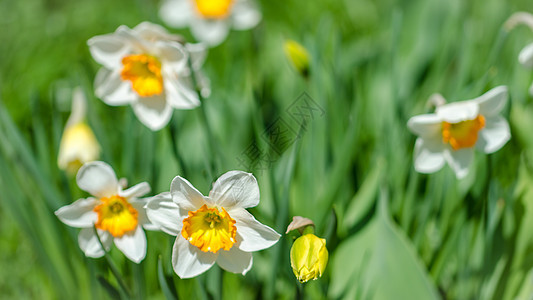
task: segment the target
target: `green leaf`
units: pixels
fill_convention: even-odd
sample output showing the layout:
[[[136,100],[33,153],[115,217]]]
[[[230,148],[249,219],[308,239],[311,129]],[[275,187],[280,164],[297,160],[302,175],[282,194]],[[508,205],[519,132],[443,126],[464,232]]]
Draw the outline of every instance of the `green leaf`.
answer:
[[[352,299],[357,295],[365,299],[438,299],[438,293],[411,244],[406,237],[390,219],[388,214],[387,197],[382,193],[377,213],[369,224],[362,230],[342,243],[334,254],[331,265],[332,271],[332,282],[329,292],[329,297],[336,298]]]
[[[162,292],[168,300],[177,300],[176,292],[174,287],[173,286],[169,286],[167,278],[164,273],[161,256],[159,256],[158,261],[158,277]]]

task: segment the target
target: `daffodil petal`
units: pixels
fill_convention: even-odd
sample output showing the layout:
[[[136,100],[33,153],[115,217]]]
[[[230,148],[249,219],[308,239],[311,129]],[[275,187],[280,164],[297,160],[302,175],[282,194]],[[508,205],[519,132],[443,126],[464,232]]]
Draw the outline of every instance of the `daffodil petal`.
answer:
[[[195,17],[195,13],[191,1],[187,0],[165,0],[160,9],[159,14],[162,20],[171,27],[180,28],[187,26],[190,22],[191,19]]]
[[[207,49],[205,44],[201,43],[196,43],[192,44],[188,43],[185,46],[187,51],[189,54],[191,62],[193,69],[198,70],[199,70],[205,61],[207,56]]]
[[[243,208],[256,207],[259,203],[260,196],[259,187],[256,179],[252,174],[241,171],[229,171],[218,178],[214,184],[209,196],[219,206],[225,207],[226,209],[230,209],[234,207]]]
[[[128,104],[136,100],[138,97],[133,90],[130,82],[122,80],[120,76],[120,70],[116,70],[112,71],[102,67],[98,72],[95,79],[95,95],[109,105],[114,106],[118,106]]]
[[[175,236],[180,236],[180,233],[183,226],[183,219],[187,216],[186,212],[182,217],[180,209],[176,203],[174,203],[169,193],[167,192],[155,196],[150,200],[146,206],[146,213],[151,223],[160,228],[165,233]]]
[[[188,56],[186,53],[184,48],[179,43],[173,42],[159,41],[154,44],[158,53],[156,53],[161,60],[164,68],[172,71],[177,73],[186,68],[187,64]]]
[[[484,128],[479,132],[478,140],[476,144],[476,147],[482,150],[486,153],[492,153],[498,150],[505,145],[511,136],[509,125],[506,119],[500,116],[495,116],[486,119],[486,124]]]
[[[162,39],[172,40],[176,40],[180,37],[171,34],[163,27],[157,24],[150,23],[145,21],[136,26],[131,30],[134,32],[140,37],[147,40]]]
[[[508,90],[506,86],[499,86],[490,90],[481,96],[474,100],[479,104],[480,110],[479,108],[479,113],[485,117],[489,117],[494,116],[498,114],[502,111],[506,104],[508,99]]]
[[[153,224],[152,223],[148,217],[147,214],[145,207],[147,204],[152,198],[135,198],[129,201],[129,202],[137,212],[138,214],[138,222],[141,226],[142,224],[143,229],[153,231],[160,231],[160,229],[157,225]]]
[[[444,152],[444,156],[447,162],[454,171],[458,179],[464,178],[468,174],[469,168],[471,164],[473,159],[474,149],[472,148],[465,148],[457,150],[446,149]]]
[[[194,211],[198,209],[203,205],[207,203],[209,199],[207,199],[197,190],[185,179],[179,176],[176,176],[171,183],[170,192],[173,201],[177,204],[179,208],[189,211]]]
[[[180,278],[189,278],[197,276],[211,268],[219,255],[211,252],[202,252],[198,247],[194,246],[186,240],[180,235],[178,235],[173,247],[172,260],[173,269]]]
[[[416,171],[422,173],[433,173],[439,170],[444,166],[445,162],[444,155],[443,156],[444,147],[443,143],[439,140],[435,139],[426,139],[418,138],[415,143],[414,158],[414,166]]]
[[[126,198],[130,198],[141,197],[150,192],[151,189],[149,184],[147,182],[143,182],[133,186],[128,189],[119,191],[119,195]]]
[[[99,200],[92,198],[85,199],[80,199],[69,205],[62,207],[55,212],[55,215],[64,223],[69,226],[77,228],[84,228],[91,227],[97,220],[98,216],[93,210],[95,206],[99,204]]]
[[[237,30],[247,30],[256,26],[261,20],[262,16],[259,10],[257,9],[256,4],[251,1],[236,1],[232,9],[233,28]]]
[[[107,34],[93,37],[87,41],[89,48],[91,54],[96,61],[101,64],[107,68],[112,69],[116,68],[120,66],[122,57],[130,53],[132,49],[127,41],[113,33],[114,34]]]
[[[250,270],[253,264],[253,258],[252,253],[248,252],[244,252],[236,247],[232,247],[229,251],[220,250],[216,263],[223,269],[229,272],[238,273],[244,275]]]
[[[192,19],[191,30],[193,34],[196,39],[207,44],[211,46],[215,46],[219,44],[224,41],[229,32],[229,25],[226,20],[209,20],[200,18]]]
[[[441,135],[442,127],[442,120],[435,114],[425,114],[421,115],[414,116],[409,119],[407,124],[409,129],[415,134],[422,137],[433,137]]]
[[[173,76],[167,76],[165,80],[165,87],[167,94],[167,99],[169,103],[173,108],[180,109],[191,109],[196,107],[201,104],[197,95],[195,91],[192,90],[192,88],[184,84],[179,80],[177,78],[173,78]]]
[[[114,243],[119,250],[127,257],[132,261],[136,263],[139,263],[145,258],[147,245],[146,236],[141,226],[139,224],[133,232],[122,235],[124,236],[114,238]]]
[[[97,237],[94,232],[94,228],[83,228],[80,232],[78,236],[78,240],[80,248],[84,252],[87,257],[97,258],[102,257],[105,253],[100,244]],[[104,231],[98,230],[98,234],[102,243],[108,252],[112,242],[112,237],[108,232]]]
[[[436,113],[441,120],[451,123],[456,123],[467,120],[471,120],[477,117],[479,113],[479,105],[474,101],[464,101],[460,102],[456,102],[443,105],[436,108]]]
[[[533,67],[533,43],[529,44],[520,51],[518,58],[519,62],[526,67],[530,67],[529,68]]]
[[[162,95],[158,95],[149,97],[140,97],[137,101],[133,103],[133,109],[135,114],[140,121],[149,128],[154,131],[160,130],[167,125],[171,118],[172,110],[170,106],[167,102],[163,93]]]
[[[79,170],[76,178],[78,186],[83,190],[99,198],[106,197],[116,194],[118,190],[118,182],[114,171],[108,164],[98,161],[85,163]]]
[[[236,221],[237,233],[237,247],[243,251],[250,252],[262,250],[272,246],[279,240],[280,236],[278,233],[271,228],[259,222],[247,211],[241,208],[235,208],[228,212],[231,217]]]

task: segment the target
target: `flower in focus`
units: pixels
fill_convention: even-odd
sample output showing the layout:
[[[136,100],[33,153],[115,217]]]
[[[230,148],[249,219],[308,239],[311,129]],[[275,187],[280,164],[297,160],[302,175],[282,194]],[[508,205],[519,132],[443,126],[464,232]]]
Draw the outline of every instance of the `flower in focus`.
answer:
[[[231,27],[237,30],[246,30],[255,27],[261,19],[261,14],[252,0],[165,0],[160,9],[160,16],[165,23],[172,27],[181,28],[189,26],[194,37],[199,41],[207,44],[213,46],[220,44],[227,36]]]
[[[86,109],[86,99],[81,89],[76,87],[73,94],[72,109],[61,139],[58,157],[58,164],[59,168],[66,171],[70,174],[74,174],[84,163],[96,160],[100,154],[100,147],[91,129],[85,121]]]
[[[126,190],[122,189],[112,168],[104,162],[94,161],[83,165],[78,172],[76,180],[79,187],[94,196],[84,199],[80,199],[69,205],[62,207],[55,212],[56,216],[64,223],[73,227],[82,228],[78,237],[80,247],[86,256],[96,258],[103,256],[110,247],[112,242],[133,262],[138,263],[143,260],[146,254],[146,238],[143,228],[150,230],[157,230],[158,228],[151,224],[146,215],[144,207],[150,199],[138,199],[150,191],[150,186],[145,182],[136,185]],[[95,227],[99,238],[106,250],[102,249],[101,245],[95,233]]]
[[[505,106],[508,97],[507,86],[498,86],[479,97],[471,100],[446,104],[437,107],[435,113],[415,116],[408,121],[408,126],[411,131],[420,137],[416,139],[414,154],[414,164],[415,170],[421,173],[432,173],[441,169],[446,162],[450,165],[459,179],[466,176],[473,157],[474,147],[486,153],[492,153],[500,149],[511,138],[509,123],[499,114]]]
[[[154,24],[144,22],[132,29],[121,25],[114,33],[96,36],[88,40],[88,45],[93,58],[103,66],[95,77],[95,94],[107,104],[115,106],[131,104],[135,114],[141,122],[154,131],[163,128],[170,120],[173,109],[189,109],[199,106],[200,102],[196,93],[191,84],[187,49],[178,42],[182,39],[178,36],[169,34],[164,28]]]
[[[252,252],[262,250],[275,244],[281,236],[272,229],[258,222],[245,208],[256,207],[259,202],[259,188],[255,177],[251,174],[239,171],[231,171],[222,175],[214,184],[208,197],[204,196],[198,191],[186,180],[179,176],[175,177],[171,183],[170,192],[158,195],[146,205],[148,218],[163,231],[177,237],[173,246],[172,261],[174,270],[180,278],[188,278],[196,276],[208,270],[215,262],[222,268],[233,273],[239,273],[244,275],[252,268]]]
[[[533,32],[533,17],[530,13],[524,12],[518,12],[514,14],[506,21],[505,26],[508,30],[510,30],[519,24],[526,24]],[[533,69],[533,43],[530,43],[522,49],[519,55],[518,59],[520,63],[527,68]],[[533,83],[529,89],[529,93],[533,96]]]
[[[291,40],[287,40],[284,44],[284,51],[286,56],[293,66],[302,76],[307,77],[309,74],[309,54],[305,48],[300,44],[295,41]]]
[[[296,239],[291,248],[290,254],[291,266],[295,275],[300,282],[304,283],[312,279],[315,280],[322,276],[327,265],[328,259],[328,252],[326,246],[326,240],[318,237],[311,233],[303,235]]]

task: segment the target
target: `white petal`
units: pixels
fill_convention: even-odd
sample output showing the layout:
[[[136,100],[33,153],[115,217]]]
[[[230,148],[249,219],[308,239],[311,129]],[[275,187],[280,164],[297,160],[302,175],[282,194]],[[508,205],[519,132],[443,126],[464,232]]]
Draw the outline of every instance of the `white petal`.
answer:
[[[166,95],[163,94],[150,97],[143,97],[139,98],[137,102],[133,103],[134,112],[138,119],[152,131],[156,131],[161,129],[167,125],[171,118],[172,114],[172,109],[165,99]]]
[[[409,119],[407,124],[409,129],[415,134],[422,137],[433,137],[441,135],[442,127],[442,120],[435,114],[424,114],[418,115],[413,117]]]
[[[248,252],[263,250],[272,246],[279,240],[280,236],[278,233],[271,228],[257,221],[249,212],[244,209],[233,209],[228,212],[232,218],[236,221],[237,233],[237,247],[241,250]]]
[[[110,69],[114,69],[121,66],[121,61],[123,57],[129,54],[132,50],[130,45],[128,41],[117,35],[113,33],[104,35],[96,36],[88,40],[87,44],[88,44],[90,52],[94,59],[105,67]]]
[[[415,146],[414,155],[414,166],[416,171],[420,173],[433,173],[441,169],[444,165],[445,161],[443,151],[444,153],[445,146],[440,140],[427,138],[427,139],[417,138]]]
[[[507,102],[508,96],[508,90],[506,86],[499,86],[490,90],[481,96],[473,100],[478,103],[480,107],[478,112],[485,117],[488,117],[496,115],[502,111],[505,106]]]
[[[239,273],[244,275],[252,268],[253,260],[252,253],[248,252],[244,252],[236,247],[233,247],[228,251],[221,250],[217,259],[216,262],[220,267],[229,272],[235,273]]]
[[[486,153],[492,153],[498,150],[505,145],[506,142],[510,139],[511,135],[509,125],[506,119],[500,116],[494,116],[486,119],[485,127],[477,134],[479,134],[477,142],[476,147],[482,150]]]
[[[255,177],[250,173],[239,171],[229,171],[221,176],[214,184],[209,196],[219,206],[225,207],[227,209],[234,207],[247,208],[257,206],[260,198],[259,187]]]
[[[451,123],[455,123],[467,120],[471,120],[477,117],[479,113],[479,105],[474,101],[464,101],[460,102],[456,102],[443,105],[436,108],[436,113],[441,120]]]
[[[130,81],[124,81],[121,79],[119,70],[112,71],[105,68],[101,68],[96,75],[94,86],[95,86],[95,95],[108,105],[117,106],[128,104],[136,100],[138,96],[132,89]]]
[[[159,14],[162,20],[171,27],[180,28],[187,26],[190,22],[190,21],[194,16],[194,10],[189,0],[168,0],[164,1],[159,11]]]
[[[471,165],[473,158],[474,151],[473,147],[471,148],[466,148],[457,150],[447,149],[444,152],[444,156],[446,160],[455,173],[457,178],[460,179],[464,178],[468,173],[470,165]]]
[[[195,91],[190,87],[185,84],[183,84],[179,78],[175,78],[171,75],[165,76],[165,88],[167,95],[167,99],[169,103],[173,108],[178,109],[191,109],[196,107],[201,104],[197,95]]]
[[[187,66],[188,56],[185,49],[181,44],[174,42],[168,42],[160,41],[155,43],[155,45],[157,52],[157,56],[161,59],[162,65],[166,72],[171,72],[178,73]]]
[[[83,190],[99,198],[111,196],[117,194],[118,190],[118,183],[114,170],[107,164],[100,161],[96,161],[94,162],[90,162],[83,165],[78,172],[76,177],[78,186]]]
[[[145,21],[134,27],[132,31],[139,37],[146,40],[151,41],[163,40],[172,41],[178,41],[182,38],[180,36],[171,34],[163,27],[157,24],[150,23]]]
[[[224,41],[229,32],[229,26],[226,20],[211,20],[199,18],[192,19],[191,30],[193,35],[198,41],[203,42],[211,46],[215,46],[219,44]]]
[[[530,43],[532,44],[528,44],[525,48],[524,47],[521,51],[518,58],[520,63],[525,66],[530,68],[533,67],[533,43]]]
[[[102,257],[105,253],[100,244],[94,232],[94,228],[93,227],[89,228],[83,228],[80,232],[78,236],[78,240],[80,248],[84,252],[87,257],[97,258]],[[98,234],[102,243],[106,249],[106,251],[109,251],[112,241],[112,236],[108,232],[104,231],[98,230]]]
[[[181,209],[189,211],[193,211],[199,209],[202,205],[207,204],[208,200],[185,179],[177,175],[173,180],[171,184],[170,191],[173,200],[179,207]]]
[[[207,49],[205,44],[201,43],[196,43],[192,44],[188,43],[185,46],[190,58],[193,69],[198,70],[199,70],[205,61],[206,59],[207,53]]]
[[[532,84],[529,89],[529,94],[533,96],[533,84]]]
[[[151,199],[150,198],[146,198],[142,199],[138,198],[134,198],[136,199],[130,201],[130,203],[135,210],[137,211],[138,215],[138,221],[140,225],[142,225],[143,229],[149,230],[152,231],[160,231],[161,229],[156,225],[151,222],[147,215],[147,213],[145,207],[147,204],[147,200]]]
[[[146,236],[141,226],[139,224],[136,229],[132,232],[125,234],[120,237],[114,238],[114,242],[117,248],[123,252],[125,256],[135,263],[139,263],[145,258],[147,245]]]
[[[69,226],[79,228],[83,228],[92,227],[97,220],[98,216],[93,210],[95,206],[99,205],[99,200],[92,198],[85,199],[80,199],[69,205],[62,207],[55,212],[55,215],[64,223]]]
[[[186,216],[185,212],[182,217],[179,207],[174,203],[169,192],[166,193],[162,193],[153,197],[146,205],[146,213],[151,223],[158,227],[166,233],[175,236],[179,236],[183,225],[183,220]]]
[[[127,189],[122,191],[120,187],[119,195],[126,198],[132,198],[141,197],[150,192],[151,189],[149,184],[147,182],[143,182]]]
[[[215,262],[218,256],[219,255],[211,252],[203,252],[195,246],[190,243],[179,234],[173,246],[172,260],[172,264],[175,272],[181,279],[194,277],[208,270]]]
[[[237,1],[234,5],[232,9],[233,28],[237,30],[247,30],[256,26],[260,21],[262,17],[260,12],[253,1]]]

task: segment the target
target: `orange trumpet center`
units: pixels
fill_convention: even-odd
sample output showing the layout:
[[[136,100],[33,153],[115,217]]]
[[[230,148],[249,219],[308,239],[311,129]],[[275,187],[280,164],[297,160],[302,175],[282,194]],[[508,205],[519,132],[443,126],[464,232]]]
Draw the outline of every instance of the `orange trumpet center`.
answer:
[[[201,208],[195,211],[189,211],[187,218],[183,220],[183,227],[181,232],[182,236],[186,239],[193,245],[197,247],[204,252],[210,252],[217,253],[220,249],[229,250],[235,242],[236,231],[235,220],[231,218],[223,207],[220,212],[217,208],[209,208],[204,204]]]
[[[442,122],[442,132],[443,142],[449,144],[455,150],[472,147],[476,144],[478,136],[478,132],[485,127],[485,119],[482,115],[478,115],[475,119],[463,121],[456,123]]]
[[[122,80],[127,80],[131,81],[133,90],[141,97],[147,97],[161,94],[163,91],[163,79],[161,73],[161,63],[156,57],[145,54],[134,55],[128,55],[122,59],[123,68],[121,74]]]
[[[94,211],[98,214],[98,219],[95,225],[96,228],[107,231],[114,237],[120,237],[126,233],[133,231],[137,227],[138,221],[138,213],[136,209],[123,197],[114,194],[113,196],[101,198],[102,203],[94,208]]]

